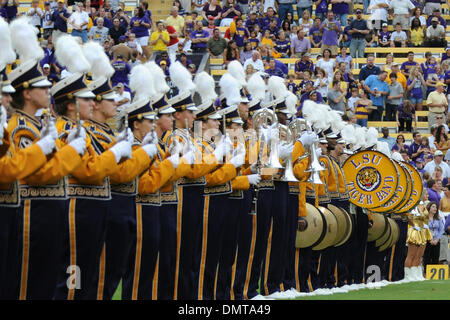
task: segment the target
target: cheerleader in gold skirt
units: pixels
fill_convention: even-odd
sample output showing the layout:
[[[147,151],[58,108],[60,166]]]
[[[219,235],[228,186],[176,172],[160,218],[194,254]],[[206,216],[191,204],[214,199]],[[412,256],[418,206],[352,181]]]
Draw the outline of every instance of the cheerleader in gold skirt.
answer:
[[[421,266],[421,261],[423,256],[427,241],[432,238],[431,232],[428,228],[428,212],[425,203],[428,199],[428,194],[426,189],[423,189],[422,198],[420,203],[409,215],[409,226],[407,234],[407,240],[408,250],[407,257],[405,261],[405,280],[414,281],[419,281],[424,280],[423,274]]]

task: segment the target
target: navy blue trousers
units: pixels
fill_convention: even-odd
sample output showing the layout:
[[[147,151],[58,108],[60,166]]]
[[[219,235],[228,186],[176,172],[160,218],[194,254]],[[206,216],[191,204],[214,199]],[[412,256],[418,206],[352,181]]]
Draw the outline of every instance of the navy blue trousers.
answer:
[[[238,244],[240,237],[242,228],[241,223],[242,220],[251,220],[252,215],[249,215],[251,200],[249,191],[244,191],[242,199],[228,199],[228,212],[223,224],[224,232],[221,254],[219,261],[219,265],[216,290],[216,300],[236,300],[236,295],[234,289],[235,285],[240,281],[237,277],[238,259]],[[239,244],[239,253],[243,252],[248,254],[251,234],[251,228],[243,231],[247,232],[242,235],[243,239],[248,240]],[[242,291],[239,292],[240,299],[242,299]],[[248,222],[244,225],[252,227]],[[238,285],[241,289],[244,286],[240,284]]]
[[[98,275],[99,285],[97,299],[111,300],[121,280],[125,273],[127,262],[129,259],[133,241],[136,237],[136,200],[135,196],[128,196],[113,194],[108,212],[104,253],[102,253],[101,267]]]
[[[158,274],[158,255],[160,243],[161,228],[160,227],[160,207],[158,206],[135,204],[136,211],[136,225],[132,235],[131,245],[127,261],[128,263],[122,285],[122,298],[125,300],[149,300],[157,298],[157,280],[153,278]]]
[[[203,186],[184,186],[179,188],[179,204],[177,210],[177,259],[176,272],[177,276],[175,280],[175,291],[174,298],[180,300],[192,300],[197,298],[197,290],[196,292],[198,277],[195,276],[199,273],[198,269],[200,258],[200,253],[202,229],[202,222],[204,205]]]
[[[345,243],[340,246],[336,248],[337,277],[336,281],[338,288],[350,282],[349,275],[349,268],[351,253],[351,237]],[[349,213],[349,200],[343,200],[338,202],[338,206],[344,209]],[[352,219],[352,226],[354,225],[354,221]],[[350,219],[354,218],[349,214]],[[351,232],[354,232],[353,228]]]
[[[286,222],[286,240],[285,244],[284,267],[284,275],[282,281],[284,289],[288,290],[292,288],[296,288],[296,269],[295,271],[296,252],[295,243],[297,231],[299,210],[299,199],[298,194],[289,194],[288,199],[287,213]]]
[[[245,191],[239,216],[239,224],[237,250],[234,273],[232,275],[234,282],[231,286],[230,297],[231,299],[240,300],[248,299],[249,298],[247,294],[250,281],[250,277],[253,264],[256,244],[257,230],[257,215],[249,214],[252,209],[253,189]]]
[[[364,261],[365,263],[365,252],[367,240],[368,232],[368,216],[364,213],[360,207],[356,207],[356,216],[355,231],[352,237],[351,244],[351,256],[349,268],[350,277],[353,282],[349,284],[359,284],[363,283],[363,278],[365,270]]]
[[[174,300],[174,294],[175,271],[176,263],[177,241],[177,204],[163,204],[160,208],[160,224],[161,228],[160,235],[159,262],[160,267],[158,274],[158,300]]]
[[[387,258],[387,266],[386,268],[387,280],[392,281],[398,281],[404,279],[404,263],[406,259],[407,254],[406,237],[407,239],[408,222],[401,221],[400,219],[394,219],[397,224],[399,228],[399,238],[397,242],[386,252]]]
[[[17,293],[19,281],[18,273],[11,274],[11,270],[18,270],[19,266],[18,247],[18,235],[17,237],[19,219],[20,213],[19,208],[4,207],[0,207],[0,300],[11,299],[17,299]]]
[[[201,251],[200,263],[198,267],[199,272],[196,276],[198,279],[198,295],[197,299],[202,300],[211,300],[215,299],[215,289],[217,281],[219,263],[219,259],[221,255],[223,242],[225,231],[224,224],[229,215],[228,194],[223,195],[205,196],[205,200],[203,213]]]
[[[98,286],[97,275],[100,268],[100,259],[106,235],[106,230],[107,216],[109,208],[109,201],[103,201],[87,199],[75,199],[73,198],[69,200],[68,208],[60,215],[64,218],[63,237],[63,252],[61,264],[58,275],[58,281],[55,298],[62,300],[79,300],[96,299]],[[75,270],[79,272],[77,277]]]
[[[60,268],[61,256],[61,247],[64,215],[66,208],[67,200],[22,200],[21,205],[18,210],[18,232],[14,232],[15,238],[11,243],[13,250],[17,250],[17,262],[12,262],[8,269],[7,273],[11,280],[9,288],[12,291],[8,294],[15,299],[28,300],[40,299],[47,300],[54,297],[57,280],[57,272]],[[11,270],[11,266],[17,269]]]

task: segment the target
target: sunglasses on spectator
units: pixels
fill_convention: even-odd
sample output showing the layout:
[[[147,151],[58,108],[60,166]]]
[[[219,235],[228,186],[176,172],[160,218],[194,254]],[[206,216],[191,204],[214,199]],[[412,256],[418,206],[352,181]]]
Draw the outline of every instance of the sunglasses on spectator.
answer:
[[[443,119],[443,117],[436,117],[436,119]]]

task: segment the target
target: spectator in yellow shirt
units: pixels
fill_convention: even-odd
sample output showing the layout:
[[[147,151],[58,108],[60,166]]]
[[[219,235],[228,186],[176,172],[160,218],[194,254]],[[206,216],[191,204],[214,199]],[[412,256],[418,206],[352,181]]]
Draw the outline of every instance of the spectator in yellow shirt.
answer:
[[[171,14],[166,20],[167,25],[174,27],[179,37],[180,35],[181,37],[185,22],[185,21],[183,17],[179,15],[178,14],[178,7],[174,6],[173,6],[171,10]]]
[[[168,32],[164,30],[164,24],[162,21],[158,21],[157,24],[157,31],[153,32],[151,35],[150,43],[153,47],[153,51],[156,53],[160,53],[168,51],[167,50],[167,45],[168,45],[170,41],[170,37]]]
[[[395,73],[397,76],[397,80],[402,86],[404,91],[406,91],[407,81],[406,77],[401,73],[399,67],[399,63],[393,62],[391,66],[391,70],[388,74],[386,81],[389,84],[391,84],[390,75],[391,73]]]

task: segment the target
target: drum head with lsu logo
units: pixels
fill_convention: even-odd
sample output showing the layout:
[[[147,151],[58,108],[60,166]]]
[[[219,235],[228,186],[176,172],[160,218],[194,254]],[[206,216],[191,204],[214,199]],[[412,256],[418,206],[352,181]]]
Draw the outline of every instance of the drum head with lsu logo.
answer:
[[[405,198],[410,192],[411,189],[409,180],[410,176],[409,175],[400,163],[395,160],[391,159],[396,167],[399,174],[399,182],[397,186],[397,189],[394,195],[387,203],[380,207],[371,209],[371,211],[376,212],[389,212],[397,207],[400,203],[404,202]]]
[[[394,211],[398,214],[410,212],[420,201],[422,196],[423,186],[422,178],[416,168],[415,168],[410,164],[405,162],[401,162],[409,172],[412,180],[411,182],[412,188],[412,192],[409,198],[403,206]]]
[[[381,152],[370,150],[359,152],[349,157],[345,162],[343,167],[348,189],[349,201],[357,206],[369,209],[380,207],[387,203],[393,197],[396,192],[399,181],[399,173],[396,166],[390,158]]]

